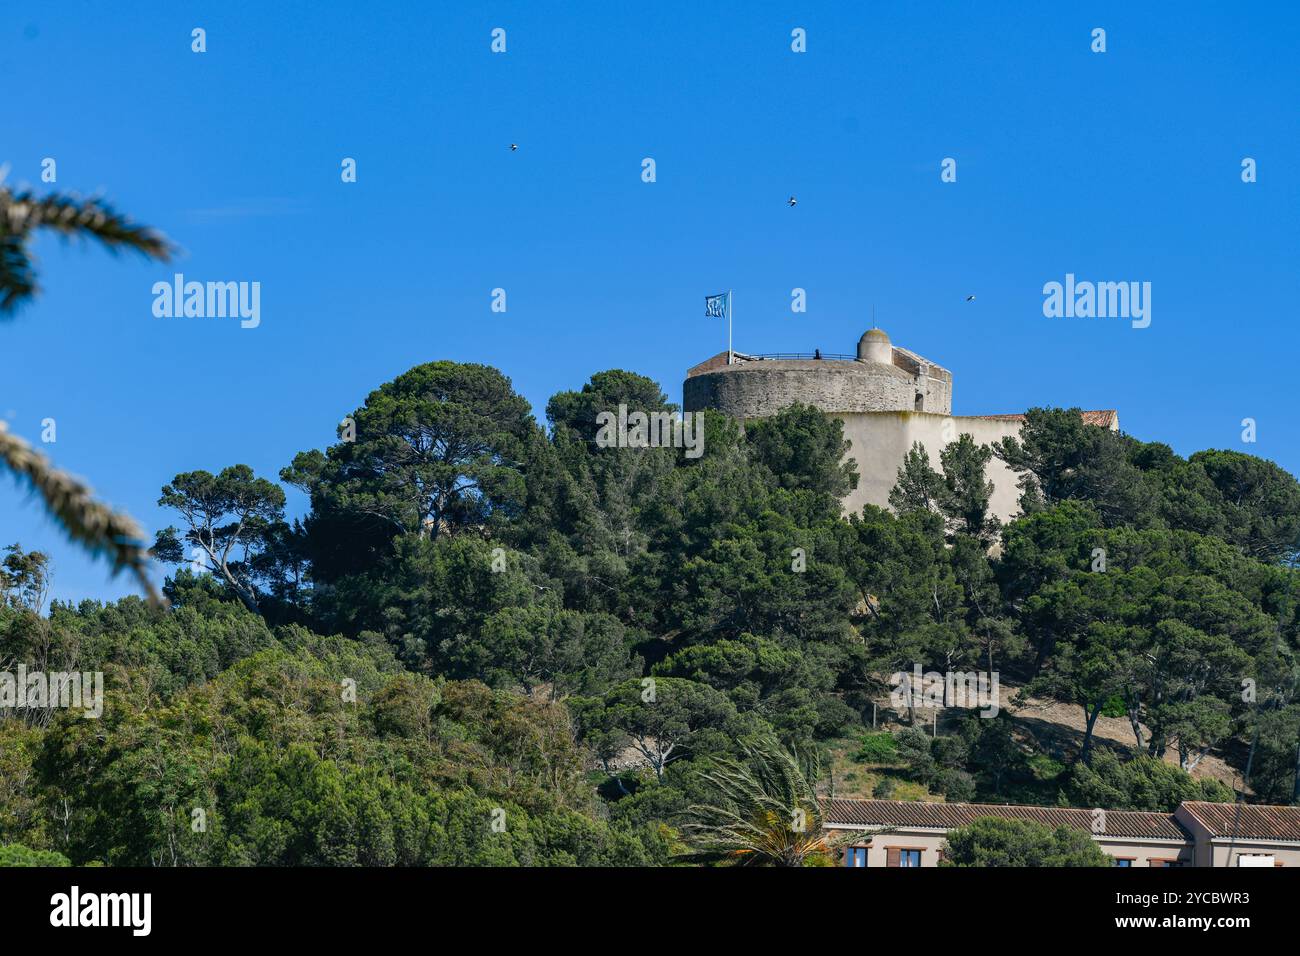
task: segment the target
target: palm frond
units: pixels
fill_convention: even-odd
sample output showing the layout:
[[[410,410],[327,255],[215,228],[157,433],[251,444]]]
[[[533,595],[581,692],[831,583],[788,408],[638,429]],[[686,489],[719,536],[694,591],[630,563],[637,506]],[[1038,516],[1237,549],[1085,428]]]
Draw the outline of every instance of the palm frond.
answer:
[[[774,738],[766,737],[739,741],[740,756],[717,758],[698,772],[700,780],[712,794],[711,803],[688,806],[681,832],[692,849],[681,858],[695,862],[730,862],[736,865],[802,865],[809,857],[827,854],[830,849],[822,824],[820,807],[815,791],[819,767],[810,754],[785,749]]]
[[[47,508],[72,539],[84,545],[93,553],[107,557],[112,564],[115,572],[124,569],[133,574],[153,604],[161,606],[164,602],[147,574],[148,553],[143,531],[133,519],[95,500],[90,489],[77,478],[56,468],[45,456],[36,451],[25,441],[12,433],[0,421],[0,460],[43,499]]]
[[[165,236],[148,227],[134,223],[102,199],[59,194],[37,197],[29,190],[14,192],[0,185],[0,315],[10,314],[39,291],[26,244],[36,229],[47,229],[67,237],[85,236],[96,240],[112,253],[128,249],[155,260],[169,261],[176,249]]]
[[[0,233],[0,315],[12,313],[22,302],[36,295],[37,285],[33,265],[27,253],[23,237]]]
[[[158,260],[167,261],[175,251],[167,238],[149,227],[135,223],[118,212],[104,200],[94,197],[86,199],[73,195],[53,194],[38,198],[28,190],[17,193],[10,193],[3,203],[3,231],[16,235],[26,235],[38,228],[47,228],[67,236],[90,235],[111,250],[128,249]]]

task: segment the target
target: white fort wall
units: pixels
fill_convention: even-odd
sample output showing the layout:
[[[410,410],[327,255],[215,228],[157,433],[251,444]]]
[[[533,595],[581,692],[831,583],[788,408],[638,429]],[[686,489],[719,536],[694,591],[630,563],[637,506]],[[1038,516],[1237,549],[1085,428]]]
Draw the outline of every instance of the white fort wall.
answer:
[[[941,470],[939,455],[943,447],[963,434],[970,434],[977,444],[992,444],[1002,438],[1019,434],[1021,421],[954,416],[917,412],[850,413],[829,413],[844,422],[844,434],[852,446],[849,455],[857,462],[859,485],[844,501],[845,513],[860,513],[866,503],[888,508],[888,495],[896,483],[898,470],[914,442],[919,442],[926,450],[936,471]],[[988,465],[985,473],[994,484],[989,512],[1005,522],[1019,512],[1017,478],[996,456]]]

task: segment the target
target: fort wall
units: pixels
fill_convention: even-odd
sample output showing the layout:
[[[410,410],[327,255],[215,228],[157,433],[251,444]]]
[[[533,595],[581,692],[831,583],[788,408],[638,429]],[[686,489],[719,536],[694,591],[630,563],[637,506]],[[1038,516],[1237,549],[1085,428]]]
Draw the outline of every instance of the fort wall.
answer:
[[[860,484],[844,501],[845,514],[860,513],[866,503],[888,508],[888,495],[896,483],[898,470],[914,442],[919,442],[928,452],[933,469],[940,470],[940,453],[945,445],[964,434],[970,434],[977,444],[992,444],[1002,438],[1019,435],[1021,422],[1017,420],[991,419],[912,412],[882,412],[873,414],[853,413],[830,413],[844,422],[844,435],[853,444],[849,455],[857,464]],[[990,501],[990,513],[1005,522],[1019,513],[1017,476],[996,456],[987,464],[986,475],[995,485]]]

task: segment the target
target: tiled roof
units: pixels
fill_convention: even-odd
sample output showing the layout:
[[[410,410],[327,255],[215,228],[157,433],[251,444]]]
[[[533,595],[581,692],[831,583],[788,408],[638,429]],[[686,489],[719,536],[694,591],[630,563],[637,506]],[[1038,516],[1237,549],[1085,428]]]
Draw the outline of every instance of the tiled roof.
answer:
[[[823,802],[826,826],[888,826],[950,829],[967,824],[979,817],[988,816],[1034,820],[1051,827],[1063,826],[1093,832],[1094,811],[1089,809],[1021,806],[836,799]],[[1185,842],[1189,839],[1172,814],[1140,811],[1107,810],[1104,814],[1104,828],[1098,835],[1132,838],[1150,838]]]
[[[1083,423],[1105,428],[1112,428],[1117,417],[1117,411],[1113,409],[1104,409],[1102,410],[1085,410],[1080,412]],[[1021,421],[1025,419],[1025,413],[1012,414],[979,415],[974,417],[983,419],[1009,421]]]
[[[1104,410],[1096,410],[1082,411],[1081,416],[1085,424],[1095,425],[1100,427],[1109,428],[1113,423],[1117,415],[1116,410],[1110,409]]]
[[[729,352],[723,351],[688,369],[687,374],[688,378],[717,368],[726,367],[728,364]],[[730,353],[743,361],[749,357],[741,353]]]
[[[1238,808],[1236,804],[1184,801],[1180,807],[1208,829],[1213,837],[1226,837],[1234,836],[1244,839],[1263,839],[1300,841],[1300,807],[1247,805],[1243,804]]]

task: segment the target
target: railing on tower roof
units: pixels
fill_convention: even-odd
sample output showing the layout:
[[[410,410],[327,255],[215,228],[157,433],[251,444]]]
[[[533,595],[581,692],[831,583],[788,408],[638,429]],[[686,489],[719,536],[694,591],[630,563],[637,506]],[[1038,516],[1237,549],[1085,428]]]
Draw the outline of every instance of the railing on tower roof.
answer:
[[[816,352],[814,353],[747,353],[743,355],[737,352],[737,357],[749,360],[824,360],[847,361],[857,361],[857,356],[852,354]]]

